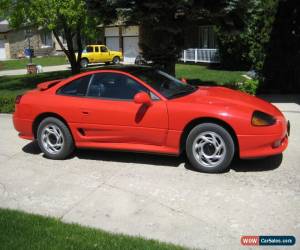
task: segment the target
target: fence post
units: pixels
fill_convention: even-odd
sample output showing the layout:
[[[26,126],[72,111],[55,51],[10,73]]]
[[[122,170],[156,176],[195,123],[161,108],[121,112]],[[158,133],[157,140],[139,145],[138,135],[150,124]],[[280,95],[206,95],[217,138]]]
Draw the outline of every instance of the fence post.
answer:
[[[195,63],[197,63],[198,52],[196,48],[195,51]]]
[[[183,53],[183,60],[185,64],[186,61],[186,50],[184,50]]]

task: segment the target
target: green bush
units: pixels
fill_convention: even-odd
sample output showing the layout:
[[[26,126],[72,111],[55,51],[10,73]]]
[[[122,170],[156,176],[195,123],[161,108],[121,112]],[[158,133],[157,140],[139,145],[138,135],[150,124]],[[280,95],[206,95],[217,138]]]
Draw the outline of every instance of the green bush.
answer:
[[[255,95],[258,87],[259,81],[257,80],[252,79],[248,79],[243,82],[239,84],[238,85],[238,90],[243,91],[241,92],[245,92],[252,95]]]
[[[251,95],[256,95],[257,89],[258,89],[259,81],[254,79],[247,79],[241,82],[229,83],[222,85],[225,87],[227,87],[232,89],[241,91],[247,93]]]
[[[10,96],[0,96],[0,113],[12,113],[14,110],[15,100],[16,96],[12,95]]]

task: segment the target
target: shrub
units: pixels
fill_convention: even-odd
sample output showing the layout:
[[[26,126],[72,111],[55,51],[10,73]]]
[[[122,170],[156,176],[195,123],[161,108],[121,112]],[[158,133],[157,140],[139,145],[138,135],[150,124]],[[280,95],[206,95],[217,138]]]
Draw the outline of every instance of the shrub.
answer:
[[[245,92],[252,95],[255,95],[258,87],[259,81],[257,80],[252,79],[248,79],[243,82],[239,84],[238,85],[238,90],[243,91],[241,92]]]
[[[16,96],[12,95],[10,96],[0,96],[0,113],[12,113],[14,110],[15,100]]]
[[[222,85],[225,87],[231,88],[232,89],[241,91],[247,93],[251,95],[255,95],[257,91],[259,83],[259,81],[254,79],[247,79],[241,82],[229,83]]]

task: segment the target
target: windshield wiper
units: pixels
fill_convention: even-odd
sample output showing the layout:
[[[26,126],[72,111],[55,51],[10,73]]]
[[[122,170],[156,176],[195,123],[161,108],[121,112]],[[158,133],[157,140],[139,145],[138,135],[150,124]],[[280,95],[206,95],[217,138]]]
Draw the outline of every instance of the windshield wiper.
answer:
[[[186,89],[188,88],[184,89],[183,89],[179,91],[178,91],[175,93],[169,96],[171,97],[168,98],[173,98],[183,96],[187,94],[189,94],[193,92],[198,88],[195,87],[190,88]]]

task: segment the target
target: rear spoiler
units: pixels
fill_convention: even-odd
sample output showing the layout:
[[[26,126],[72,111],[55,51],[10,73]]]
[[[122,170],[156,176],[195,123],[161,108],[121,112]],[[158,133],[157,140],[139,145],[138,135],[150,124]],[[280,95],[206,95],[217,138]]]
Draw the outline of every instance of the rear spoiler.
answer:
[[[60,79],[58,80],[54,80],[41,83],[37,85],[37,89],[41,91],[47,90],[48,89],[52,87],[63,80],[64,79]]]

